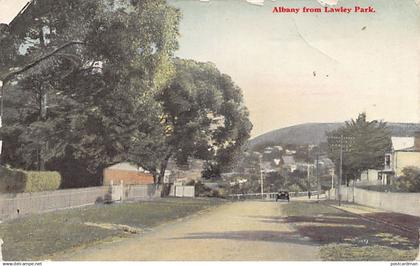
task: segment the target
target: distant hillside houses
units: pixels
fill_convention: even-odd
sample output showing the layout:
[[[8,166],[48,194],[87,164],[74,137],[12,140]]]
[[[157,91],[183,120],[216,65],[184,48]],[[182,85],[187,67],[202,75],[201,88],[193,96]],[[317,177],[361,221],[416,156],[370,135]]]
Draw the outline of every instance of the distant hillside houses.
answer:
[[[258,136],[250,140],[248,145],[251,150],[256,150],[261,147],[271,146],[274,147],[278,145],[284,146],[288,144],[301,145],[310,145],[314,146],[326,142],[326,133],[335,130],[344,125],[344,123],[306,123],[284,128],[281,128]],[[392,136],[399,137],[414,137],[416,131],[420,131],[420,123],[387,123],[387,124]]]

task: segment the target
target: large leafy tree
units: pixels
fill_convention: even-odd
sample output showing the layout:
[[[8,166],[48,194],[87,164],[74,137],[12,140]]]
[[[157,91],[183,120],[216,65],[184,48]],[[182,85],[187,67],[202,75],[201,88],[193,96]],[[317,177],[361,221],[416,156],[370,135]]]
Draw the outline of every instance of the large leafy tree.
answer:
[[[16,26],[0,41],[0,45],[11,52],[0,56],[1,71],[7,92],[5,126],[2,131],[5,142],[5,160],[14,166],[29,169],[36,169],[45,164],[49,169],[57,169],[72,174],[72,181],[78,176],[93,176],[83,185],[97,183],[104,167],[129,158],[128,150],[133,146],[133,141],[141,139],[144,150],[151,152],[152,146],[144,143],[158,143],[164,129],[161,122],[161,107],[155,100],[155,96],[173,73],[171,60],[177,44],[179,13],[161,0],[134,1],[90,0],[44,0],[34,2],[18,21],[21,25]],[[77,186],[73,181],[67,186]],[[77,169],[86,171],[80,174]]]
[[[362,171],[369,169],[382,169],[384,154],[391,149],[391,138],[385,122],[375,120],[371,121],[366,121],[366,114],[362,113],[355,119],[348,121],[346,121],[344,126],[336,130],[329,133],[329,136],[338,137],[342,135],[348,139],[346,148],[344,146],[343,169],[343,177],[345,177],[347,181],[354,179],[359,178]],[[339,164],[339,151],[337,139],[329,138],[329,156],[338,167]]]
[[[156,145],[152,156],[144,146],[144,142],[139,142],[142,148],[135,147],[132,153],[133,160],[140,164],[150,162],[149,169],[154,172],[160,182],[164,174],[169,159],[174,158],[178,164],[186,164],[189,158],[201,159],[206,161],[205,177],[220,176],[220,172],[231,165],[245,141],[249,138],[249,134],[252,127],[248,117],[248,112],[243,102],[243,98],[240,89],[231,81],[230,77],[219,72],[215,66],[209,63],[201,63],[190,60],[175,59],[175,75],[168,84],[157,94],[156,99],[162,108],[161,123],[164,129],[162,136],[158,142],[151,143],[151,147]]]

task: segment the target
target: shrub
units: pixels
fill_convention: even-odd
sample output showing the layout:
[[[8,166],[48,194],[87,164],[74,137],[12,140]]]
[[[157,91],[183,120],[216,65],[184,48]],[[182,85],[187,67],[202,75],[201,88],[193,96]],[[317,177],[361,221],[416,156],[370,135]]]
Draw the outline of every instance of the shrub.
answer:
[[[3,193],[15,193],[24,192],[25,188],[26,178],[26,176],[24,172],[20,170],[12,169],[5,167],[0,167],[0,192]]]
[[[420,168],[414,167],[408,167],[403,169],[403,176],[396,178],[392,184],[392,187],[394,191],[405,192],[420,192]]]
[[[289,191],[292,192],[301,192],[302,190],[300,186],[296,184],[293,184],[289,186]]]
[[[190,182],[186,184],[190,186],[193,185],[195,188],[195,196],[198,197],[223,197],[224,195],[224,193],[218,189],[212,189],[206,186],[200,181],[190,181]]]
[[[59,173],[58,172],[46,171],[25,171],[26,177],[27,177],[26,181],[25,192],[37,192],[42,191],[57,190],[60,186],[61,181],[61,177]]]
[[[0,167],[0,192],[5,193],[37,192],[43,191],[54,190],[58,189],[60,185],[61,181],[61,177],[58,172],[40,171],[25,171],[4,167]]]

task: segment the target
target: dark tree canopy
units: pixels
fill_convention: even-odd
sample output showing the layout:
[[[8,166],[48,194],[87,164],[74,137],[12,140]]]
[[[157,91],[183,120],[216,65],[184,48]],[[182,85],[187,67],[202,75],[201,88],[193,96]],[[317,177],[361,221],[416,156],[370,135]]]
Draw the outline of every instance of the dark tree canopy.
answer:
[[[129,158],[128,151],[136,138],[148,142],[162,131],[160,120],[160,105],[153,99],[173,73],[172,57],[177,45],[179,14],[177,10],[168,6],[164,0],[133,1],[59,0],[35,1],[26,12],[11,25],[8,36],[1,40],[0,45],[12,51],[13,59],[2,55],[0,61],[6,92],[5,103],[6,109],[2,137],[5,141],[3,160],[15,167],[27,169],[39,169],[44,168],[61,170],[68,169],[70,175],[76,175],[83,179],[87,176],[94,176],[85,184],[98,184],[103,168],[109,165]],[[69,176],[69,186],[77,186],[77,176]],[[83,169],[83,174],[73,170],[78,168]],[[10,76],[16,70],[26,70]],[[77,45],[65,45],[77,41]]]
[[[163,176],[169,159],[174,158],[179,165],[186,164],[189,158],[194,158],[206,161],[205,177],[220,177],[221,170],[231,165],[242,146],[249,137],[252,126],[248,117],[248,112],[243,103],[243,98],[240,90],[231,80],[229,76],[220,73],[215,66],[209,63],[201,63],[190,60],[175,59],[175,74],[166,87],[160,91],[156,98],[162,108],[162,124],[164,128],[164,133],[158,146],[160,158],[160,162],[156,162],[155,170],[159,169],[159,179]],[[149,160],[148,153],[143,153],[141,149],[137,149],[132,153],[138,156],[137,162],[145,162]]]
[[[329,133],[330,136],[341,136],[353,138],[351,146],[346,149],[345,150],[343,158],[343,176],[348,180],[359,178],[362,171],[369,169],[382,169],[384,161],[384,154],[391,150],[391,138],[385,122],[379,121],[366,121],[366,113],[361,113],[356,120],[347,121],[343,127]],[[337,167],[339,164],[339,149],[336,145],[333,149],[331,140],[329,140],[329,156],[334,162]]]
[[[173,58],[174,52],[178,47],[178,26],[181,13],[163,0],[130,1],[126,0],[39,0],[32,3],[8,28],[2,29],[0,39],[0,80],[4,80],[5,96],[5,108],[4,127],[0,130],[4,143],[3,162],[18,168],[34,170],[42,169],[57,170],[64,176],[64,187],[100,185],[103,168],[121,161],[130,161],[150,171],[156,178],[156,182],[161,182],[169,159],[174,158],[181,165],[191,157],[207,161],[205,174],[212,176],[219,175],[222,170],[228,168],[249,136],[251,125],[241,92],[228,76],[219,72],[213,64]]]

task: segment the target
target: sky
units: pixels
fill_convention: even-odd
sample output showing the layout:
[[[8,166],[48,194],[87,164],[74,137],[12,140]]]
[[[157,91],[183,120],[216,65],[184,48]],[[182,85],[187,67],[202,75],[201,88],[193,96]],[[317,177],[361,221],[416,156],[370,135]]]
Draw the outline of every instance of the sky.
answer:
[[[7,24],[11,22],[11,21],[19,12],[25,5],[25,4],[30,1],[26,0],[0,0],[0,23],[5,23]]]
[[[250,111],[251,120],[254,125],[253,136],[279,128],[307,122],[340,122],[354,118],[361,112],[366,112],[368,119],[375,119],[393,122],[420,122],[419,42],[420,32],[420,12],[413,0],[340,0],[335,7],[373,6],[377,12],[368,14],[354,13],[347,14],[311,13],[285,14],[272,12],[273,6],[296,7],[322,7],[316,0],[266,0],[263,6],[252,5],[243,0],[212,0],[205,2],[195,0],[169,0],[171,4],[179,8],[183,14],[180,29],[180,47],[177,56],[212,62],[223,72],[228,73],[243,91],[246,104]]]
[[[180,27],[180,48],[176,55],[180,57],[213,62],[223,72],[231,76],[237,85],[242,88],[246,104],[250,112],[250,116],[253,126],[252,137],[278,128],[309,122],[340,122],[356,117],[359,112],[367,112],[368,119],[375,119],[393,122],[420,122],[420,40],[420,14],[414,0],[339,0],[335,7],[373,6],[377,13],[361,14],[300,13],[296,14],[272,13],[273,6],[296,7],[322,7],[317,0],[266,0],[263,5],[253,5],[244,0],[168,0],[169,3],[179,8],[183,15]],[[28,0],[0,0],[0,23],[9,23]]]

